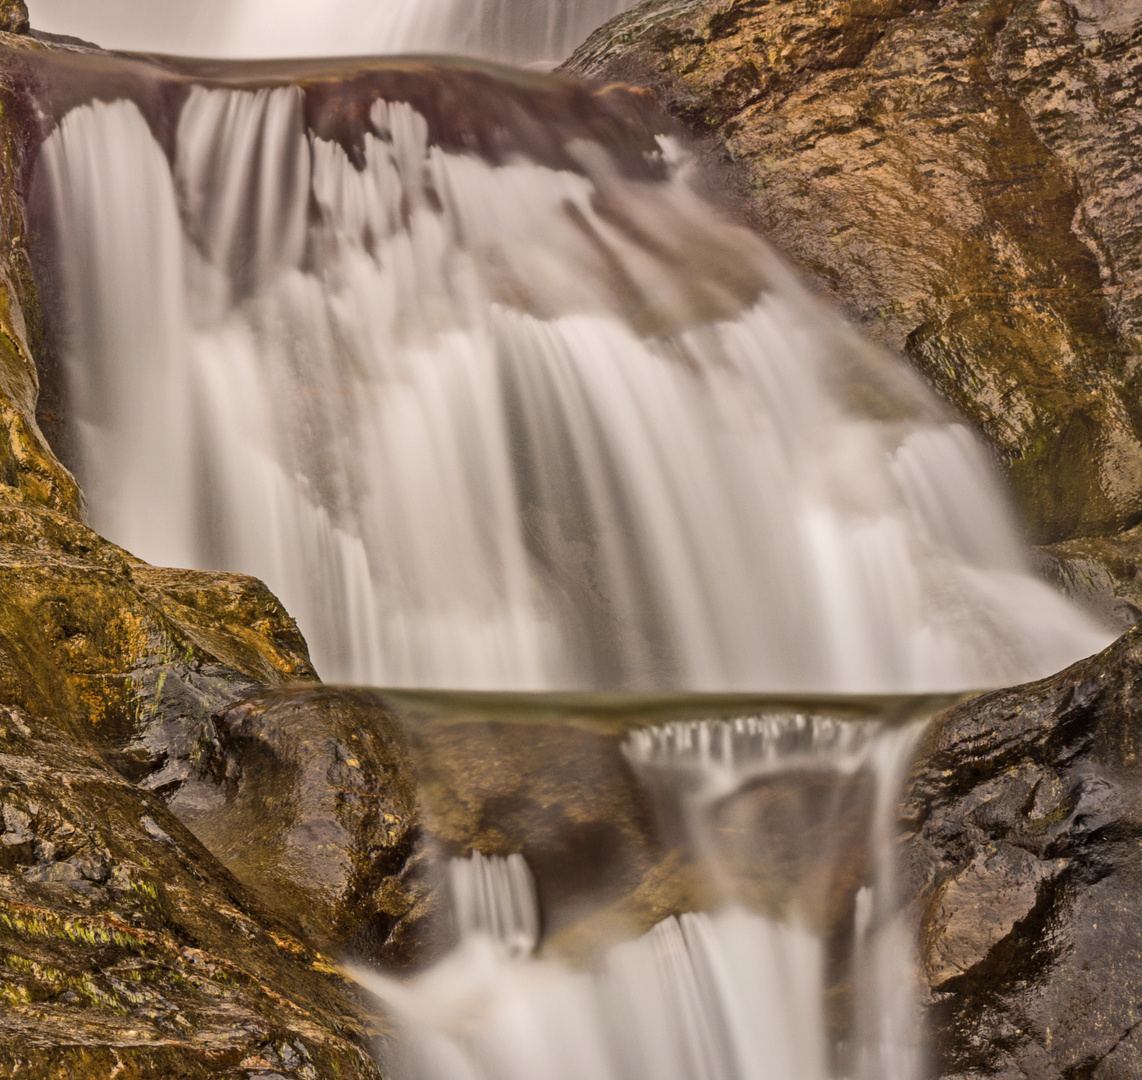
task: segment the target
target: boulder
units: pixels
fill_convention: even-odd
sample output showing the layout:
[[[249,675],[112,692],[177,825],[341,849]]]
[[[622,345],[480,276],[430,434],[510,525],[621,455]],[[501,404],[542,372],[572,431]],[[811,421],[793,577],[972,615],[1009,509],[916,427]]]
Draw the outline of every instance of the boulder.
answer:
[[[930,991],[930,1026],[936,1042],[938,1074],[943,1077],[1121,1080],[1142,1075],[1139,1003],[1142,999],[1142,952],[1137,899],[1142,889],[1142,630],[1135,627],[1105,652],[1041,682],[979,696],[936,718],[925,735],[906,801],[905,867],[921,918],[921,960]]]
[[[378,693],[301,686],[260,694],[222,712],[217,718],[215,742],[204,755],[204,769],[171,797],[171,809],[217,857],[269,906],[298,923],[308,939],[321,948],[398,966],[430,956],[429,917],[437,906],[427,847],[422,841],[415,766],[409,756],[402,724]]]
[[[1007,468],[1025,520],[1038,543],[1116,535],[1142,518],[1142,450],[1137,372],[1142,322],[1142,225],[1142,10],[1127,0],[861,0],[647,0],[595,33],[564,66],[571,73],[646,86],[699,137],[726,199],[840,303],[869,336],[905,354],[942,396],[981,431]]]

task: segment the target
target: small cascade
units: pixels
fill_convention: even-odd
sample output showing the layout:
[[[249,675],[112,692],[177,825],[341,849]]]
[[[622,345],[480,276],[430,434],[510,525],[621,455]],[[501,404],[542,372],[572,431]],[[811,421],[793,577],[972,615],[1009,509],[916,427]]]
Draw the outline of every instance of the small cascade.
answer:
[[[893,855],[896,805],[905,770],[923,723],[896,728],[877,723],[778,714],[734,721],[685,722],[634,733],[625,749],[638,774],[683,801],[693,851],[718,879],[723,902],[717,910],[673,915],[637,939],[612,947],[592,971],[576,970],[517,946],[540,921],[524,860],[474,857],[451,863],[461,940],[455,951],[437,966],[405,983],[364,971],[355,974],[401,1023],[393,1072],[407,1080],[561,1080],[586,1076],[615,1080],[921,1080],[923,1044],[917,1015],[913,928],[898,895]],[[748,850],[736,850],[720,837],[740,833]],[[781,805],[778,817],[755,813],[768,804]],[[769,879],[760,889],[748,878]]]
[[[469,858],[452,860],[449,869],[456,920],[461,940],[468,940],[479,935],[489,937],[513,956],[526,956],[532,953],[539,941],[538,906],[533,878],[524,858],[517,853],[506,857],[486,857],[476,850]]]
[[[250,69],[205,78],[188,67],[169,94],[153,88],[173,76],[152,70],[136,100],[93,101],[67,110],[40,153],[35,196],[67,316],[58,327],[78,468],[97,529],[153,563],[246,571],[264,579],[298,619],[324,678],[377,685],[532,690],[621,688],[875,692],[949,690],[1004,684],[1045,674],[1102,646],[1108,637],[1033,576],[990,464],[979,446],[902,364],[870,347],[805,291],[759,238],[725,221],[690,189],[685,155],[672,140],[639,133],[621,91],[596,94],[565,80],[392,63],[367,71],[249,89]]]

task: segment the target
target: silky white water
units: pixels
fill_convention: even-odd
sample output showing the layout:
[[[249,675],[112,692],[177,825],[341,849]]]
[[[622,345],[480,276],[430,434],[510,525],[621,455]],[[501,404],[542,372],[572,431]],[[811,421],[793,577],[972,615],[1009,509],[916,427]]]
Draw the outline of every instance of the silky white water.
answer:
[[[696,850],[704,851],[716,874],[720,856],[711,827],[726,798],[745,795],[761,773],[793,785],[804,768],[841,782],[858,776],[874,792],[856,839],[872,851],[864,881],[843,916],[851,929],[838,932],[848,944],[842,962],[828,961],[830,931],[816,925],[797,900],[769,915],[750,909],[728,893],[723,908],[671,917],[637,940],[613,947],[592,970],[573,970],[554,958],[532,958],[519,948],[520,897],[528,895],[522,858],[454,860],[453,897],[460,915],[460,943],[449,957],[424,974],[404,982],[361,970],[355,975],[401,1024],[389,1054],[393,1071],[404,1080],[683,1080],[821,1080],[840,1076],[870,1080],[918,1080],[923,1074],[923,1040],[916,1009],[913,930],[896,894],[892,856],[896,798],[919,726],[896,729],[810,717],[772,716],[755,721],[690,723],[639,733],[626,747],[633,764],[682,797]],[[819,811],[786,823],[794,844],[811,842],[807,824]],[[817,870],[837,869],[844,855],[819,849],[811,859]],[[847,1006],[838,1007],[834,983],[852,980]],[[825,824],[843,830],[848,823],[836,815]],[[477,908],[484,918],[463,917]]]
[[[42,148],[37,175],[66,313],[60,331],[79,471],[96,529],[152,563],[248,571],[264,579],[299,620],[323,677],[379,685],[506,689],[640,688],[712,690],[934,691],[1005,684],[1048,673],[1103,646],[1109,636],[1032,575],[992,467],[968,429],[946,417],[915,376],[859,339],[807,292],[758,238],[723,220],[691,191],[676,147],[660,143],[667,179],[623,177],[605,148],[582,140],[567,147],[573,164],[555,169],[517,152],[500,163],[433,145],[426,119],[405,103],[374,102],[359,161],[305,129],[302,91],[287,87],[254,91],[193,87],[181,109],[169,157],[132,102],[97,102],[71,110]]]
[[[440,53],[474,56],[549,69],[567,57],[593,30],[632,4],[627,0],[329,0],[183,0],[176,4],[140,0],[29,0],[32,24],[37,29],[93,41],[104,47],[186,55],[235,58]]]

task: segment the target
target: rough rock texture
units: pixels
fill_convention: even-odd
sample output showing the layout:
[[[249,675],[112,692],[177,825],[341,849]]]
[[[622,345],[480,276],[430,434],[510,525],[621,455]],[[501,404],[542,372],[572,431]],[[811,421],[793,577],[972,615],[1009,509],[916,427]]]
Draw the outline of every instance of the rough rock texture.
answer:
[[[415,767],[409,756],[401,724],[377,693],[315,687],[276,691],[248,699],[218,716],[216,741],[208,751],[203,776],[183,786],[171,802],[171,809],[243,883],[260,895],[267,905],[298,922],[309,940],[322,948],[396,964],[425,958],[434,899],[421,842]]]
[[[0,1035],[0,1077],[118,1076],[135,1078],[284,1076],[304,1080],[318,1076],[377,1077],[377,1071],[362,1049],[366,1009],[325,960],[257,906],[154,795],[125,780],[70,735],[14,706],[0,706]]]
[[[29,29],[29,15],[25,0],[0,0],[0,30],[10,33],[19,34],[27,33]]]
[[[1009,469],[1025,517],[1039,542],[1114,535],[1142,517],[1142,450],[1137,376],[1142,320],[1142,225],[1142,10],[1131,0],[647,0],[596,33],[565,66],[572,72],[646,85],[720,153],[740,209],[834,297],[875,338],[905,353],[943,395],[984,433]]]
[[[85,737],[111,751],[125,774],[157,790],[172,790],[190,773],[198,748],[213,739],[212,717],[227,705],[273,684],[316,679],[296,624],[260,582],[243,576],[159,569],[142,564],[69,517],[21,498],[0,499],[0,701],[19,705],[32,714],[63,718]]]
[[[978,697],[941,716],[927,732],[906,804],[912,831],[905,844],[905,862],[923,914],[922,963],[931,990],[930,1025],[937,1040],[940,1076],[1044,1080],[1124,1080],[1142,1075],[1142,939],[1139,935],[1138,898],[1142,892],[1142,629],[1136,627],[1104,653],[1041,682]]]

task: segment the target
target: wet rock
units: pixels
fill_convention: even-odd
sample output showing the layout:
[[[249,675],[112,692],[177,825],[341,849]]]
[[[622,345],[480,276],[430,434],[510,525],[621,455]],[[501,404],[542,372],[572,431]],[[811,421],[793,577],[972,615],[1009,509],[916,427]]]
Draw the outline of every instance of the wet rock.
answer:
[[[8,501],[0,495],[0,696],[34,713],[68,719],[79,738],[99,742],[109,749],[125,774],[157,790],[172,791],[192,773],[204,747],[211,744],[214,714],[269,685],[316,680],[304,643],[293,621],[260,581],[240,575],[164,570],[141,563],[71,518],[13,494]]]
[[[428,963],[450,946],[455,931],[443,860],[477,851],[490,855],[524,854],[536,878],[543,915],[545,948],[576,960],[590,960],[605,945],[648,929],[667,915],[700,907],[710,899],[710,883],[688,857],[660,848],[647,798],[621,752],[622,734],[595,730],[569,722],[444,715],[412,708],[397,713],[378,692],[301,686],[264,692],[218,714],[214,745],[203,755],[200,771],[169,796],[171,809],[245,885],[322,949],[395,966]]]
[[[872,866],[869,837],[875,806],[875,777],[864,773],[852,777],[791,773],[756,781],[714,807],[710,840],[736,899],[779,920],[795,914],[828,939],[851,930],[855,894],[869,882]]]
[[[171,800],[172,809],[240,880],[286,918],[296,921],[308,939],[322,948],[397,964],[425,958],[434,899],[420,836],[415,770],[409,757],[401,724],[378,694],[314,686],[259,695],[220,713],[205,775],[184,785]]]
[[[0,711],[0,961],[0,1077],[116,1076],[164,1080],[170,1077],[247,1077],[261,1060],[281,1076],[298,1080],[330,1075],[361,1078],[380,1076],[365,1051],[371,1031],[368,1008],[323,956],[266,913],[169,812],[158,797],[133,785],[46,719],[6,705]]]
[[[937,718],[926,735],[908,795],[907,816],[912,825],[903,850],[911,886],[923,913],[922,956],[931,991],[930,1011],[942,1076],[1111,1077],[1136,1075],[1138,1004],[1142,999],[1142,944],[1136,898],[1142,883],[1142,734],[1137,718],[1142,707],[1142,630],[1134,628],[1104,653],[1039,683],[980,696]]]
[[[1124,631],[1142,618],[1142,527],[1137,526],[1115,537],[1070,540],[1038,548],[1035,552],[1041,572],[1081,604],[1109,625]]]
[[[449,856],[463,856],[474,850],[497,855],[523,854],[534,874],[544,919],[543,934],[575,933],[574,926],[598,907],[611,905],[604,918],[642,928],[642,906],[655,903],[653,886],[662,856],[648,799],[622,754],[622,734],[594,730],[567,720],[556,722],[418,715],[406,713],[410,742],[418,765],[426,824],[440,853]]]
[[[1,0],[0,5],[0,30],[16,34],[26,34],[29,30],[29,15],[25,0]]]
[[[1138,269],[1142,190],[1138,135],[1142,130],[1142,11],[1128,3],[1087,4],[1062,0],[874,0],[866,1],[647,0],[594,34],[565,66],[573,73],[647,86],[704,141],[728,200],[828,291],[872,337],[906,354],[940,392],[984,434],[1008,468],[1025,518],[1040,543],[1113,535],[1142,516],[1142,448],[1136,376],[1142,306]]]

